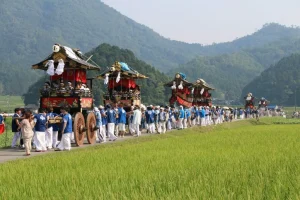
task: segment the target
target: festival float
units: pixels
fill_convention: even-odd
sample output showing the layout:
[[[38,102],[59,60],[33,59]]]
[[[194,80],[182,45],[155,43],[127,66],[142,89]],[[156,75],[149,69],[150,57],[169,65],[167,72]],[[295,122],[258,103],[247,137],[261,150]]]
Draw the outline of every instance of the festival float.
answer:
[[[196,106],[207,106],[211,107],[212,106],[212,102],[211,93],[209,93],[210,90],[214,90],[214,88],[213,88],[207,84],[204,80],[199,78],[193,85],[192,89],[193,99],[193,105]]]
[[[140,86],[135,82],[139,79],[147,79],[148,77],[140,73],[133,69],[125,63],[116,61],[113,65],[98,76],[99,79],[103,79],[104,83],[107,87],[107,91],[103,94],[103,101],[104,105],[116,103],[123,103],[124,109],[128,112],[132,106],[136,105],[141,106],[141,90]]]
[[[266,99],[263,97],[259,100],[258,105],[259,110],[261,108],[262,108],[266,109],[268,105],[270,102]]]
[[[186,107],[190,107],[193,106],[193,95],[191,89],[192,91],[193,84],[187,81],[186,79],[186,75],[182,73],[177,73],[174,78],[171,82],[165,84],[165,87],[170,87],[172,90],[172,96],[170,97],[169,102],[170,106],[176,106],[181,105]]]
[[[80,146],[83,144],[86,133],[88,143],[92,144],[95,143],[96,137],[96,130],[95,132],[96,121],[94,113],[92,112],[93,106],[92,83],[93,78],[87,78],[87,70],[100,70],[100,67],[96,64],[91,64],[90,58],[85,59],[79,49],[73,49],[69,47],[58,44],[53,45],[53,52],[44,60],[36,64],[32,65],[32,69],[37,69],[46,71],[49,77],[49,78],[45,83],[43,88],[40,92],[40,108],[46,108],[53,107],[55,113],[59,113],[62,106],[69,108],[69,112],[73,118],[73,129],[76,145]],[[55,123],[60,123],[60,120],[55,121],[51,118],[50,122]]]
[[[255,97],[251,94],[253,93],[248,93],[246,97],[244,97],[245,101],[245,109],[249,109],[247,108],[253,109],[255,104]]]

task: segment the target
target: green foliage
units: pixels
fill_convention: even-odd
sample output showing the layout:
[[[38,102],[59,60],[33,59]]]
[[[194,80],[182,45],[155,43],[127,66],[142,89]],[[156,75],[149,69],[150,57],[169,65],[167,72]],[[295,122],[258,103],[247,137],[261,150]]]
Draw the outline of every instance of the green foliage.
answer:
[[[148,104],[167,104],[169,95],[168,90],[162,85],[168,81],[169,81],[169,77],[168,77],[143,61],[137,59],[131,51],[126,49],[121,49],[116,46],[112,46],[108,44],[102,44],[88,53],[87,52],[87,56],[93,55],[93,60],[97,63],[104,69],[111,66],[115,61],[125,62],[131,67],[136,70],[140,73],[145,75],[149,77],[149,79],[144,79],[136,81],[141,87],[142,102]],[[101,103],[97,100],[101,99],[102,95],[106,89],[104,85],[102,80],[96,80],[93,88],[97,103]],[[90,72],[89,76],[95,77],[98,75],[96,72]]]
[[[189,81],[194,82],[197,78],[202,78],[219,91],[220,91],[224,94],[224,98],[229,99],[238,99],[241,91],[244,85],[246,84],[261,71],[262,66],[258,63],[251,57],[244,52],[238,52],[240,53],[226,54],[212,57],[206,56],[202,56],[195,59],[188,63],[182,67],[172,71],[174,73],[179,70],[183,71],[187,76]]]
[[[142,103],[147,104],[166,104],[170,95],[170,90],[163,87],[164,83],[169,81],[169,77],[160,72],[153,67],[140,60],[138,60],[130,50],[125,49],[121,49],[116,46],[112,46],[108,44],[102,44],[86,54],[88,56],[93,55],[92,60],[102,67],[103,71],[106,67],[110,67],[116,61],[125,62],[131,67],[136,70],[140,73],[145,75],[149,77],[149,79],[137,80],[141,87]],[[37,104],[39,97],[39,90],[47,79],[47,75],[41,78],[36,82],[31,85],[27,93],[23,95],[24,102],[27,106],[27,104]],[[93,91],[95,99],[97,105],[102,104],[102,96],[106,90],[103,80],[97,80],[97,79],[93,81]],[[89,71],[88,77],[96,77],[100,73],[96,71]]]
[[[200,44],[189,44],[182,42],[175,41],[164,38],[146,26],[139,24],[117,12],[100,1],[78,0],[46,0],[16,1],[2,0],[0,8],[0,15],[1,19],[6,19],[0,21],[0,26],[1,30],[0,34],[1,42],[0,56],[1,64],[0,82],[3,86],[3,90],[2,94],[9,94],[22,95],[29,87],[34,82],[40,78],[42,74],[29,70],[31,65],[45,58],[49,53],[53,44],[58,43],[76,48],[80,48],[82,52],[86,52],[102,43],[107,43],[131,50],[140,59],[154,66],[162,71],[166,72],[170,70],[186,63],[198,55],[203,55],[210,56],[236,52],[246,48],[255,48],[281,40],[299,38],[300,29],[286,27],[276,24],[267,24],[262,29],[251,35],[243,37],[232,42],[203,46]],[[262,56],[258,55],[259,63],[265,63],[264,54],[269,54],[274,49],[266,49]],[[282,55],[286,52],[279,50],[278,54]],[[270,60],[278,60],[278,57],[272,58],[271,56]],[[287,52],[291,46],[286,45]],[[10,81],[18,79],[17,83]]]
[[[300,195],[299,164],[299,145],[300,136],[297,129],[298,125],[266,125],[254,126],[249,120],[233,123],[227,123],[220,126],[201,128],[195,128],[182,131],[175,131],[162,135],[155,135],[119,142],[66,152],[55,153],[23,160],[5,163],[0,165],[0,199],[49,199],[53,198],[58,199],[197,199],[201,198],[206,199],[299,199]]]
[[[0,112],[13,113],[15,108],[22,107],[24,107],[24,103],[23,100],[21,96],[0,96]]]
[[[272,43],[267,44],[261,47],[245,49],[235,53],[212,56],[200,56],[187,63],[185,66],[172,70],[172,73],[176,71],[180,70],[188,75],[189,80],[195,80],[200,77],[212,84],[219,92],[223,93],[226,99],[239,99],[240,95],[245,95],[245,93],[241,94],[243,88],[264,70],[279,61],[283,57],[299,51],[300,54],[300,39],[295,38],[285,38]]]
[[[247,94],[248,92],[252,92],[254,96],[259,98],[264,97],[269,100],[272,104],[287,105],[294,105],[295,101],[295,96],[299,106],[300,94],[299,88],[300,84],[300,73],[299,69],[300,63],[300,54],[294,54],[284,58],[279,61],[276,65],[272,66],[261,73],[261,75],[256,78],[246,86],[243,90],[243,94]]]

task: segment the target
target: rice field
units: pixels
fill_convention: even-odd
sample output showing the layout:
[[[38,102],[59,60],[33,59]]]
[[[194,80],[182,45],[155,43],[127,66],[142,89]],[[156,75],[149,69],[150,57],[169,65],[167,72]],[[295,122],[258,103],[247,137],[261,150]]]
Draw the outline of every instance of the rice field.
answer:
[[[20,107],[24,107],[24,102],[22,98],[22,96],[10,96],[6,95],[8,96],[0,96],[0,112],[13,113],[15,108]]]
[[[215,126],[202,128],[197,127],[186,130],[170,132],[164,135],[155,135],[104,145],[100,145],[82,149],[73,150],[69,152],[59,152],[6,163],[0,165],[0,199],[153,199],[300,199],[300,143],[299,124],[273,124],[283,119],[265,118],[257,122],[253,120],[247,120]]]

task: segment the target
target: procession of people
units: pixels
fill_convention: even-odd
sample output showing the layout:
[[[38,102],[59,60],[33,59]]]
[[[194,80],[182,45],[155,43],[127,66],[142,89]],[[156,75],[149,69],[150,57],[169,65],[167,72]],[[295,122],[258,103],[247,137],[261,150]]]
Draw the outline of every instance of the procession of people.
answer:
[[[139,137],[142,134],[163,134],[171,130],[181,130],[195,126],[206,126],[220,124],[224,122],[230,122],[237,119],[256,118],[254,112],[249,114],[249,110],[216,106],[199,106],[185,107],[181,105],[179,107],[169,106],[158,106],[148,105],[150,106],[138,105],[132,106],[129,112],[125,112],[123,102],[112,105],[108,104],[104,106],[94,107],[93,111],[96,119],[96,141],[99,143],[105,143],[107,140],[112,141],[122,138],[126,135]],[[54,113],[52,106],[47,109],[40,108],[37,113],[33,113],[29,110],[23,110],[16,107],[12,120],[12,127],[13,137],[11,147],[16,149],[19,140],[19,147],[24,148],[27,156],[30,155],[31,147],[35,148],[35,152],[44,152],[53,149],[56,151],[67,151],[71,150],[71,143],[74,142],[73,123],[72,117],[68,112],[68,108],[64,107],[60,107],[60,113]],[[62,119],[60,124],[50,121],[59,117]]]
[[[190,127],[215,125],[225,122],[252,117],[258,119],[259,110],[254,107],[254,98],[250,92],[245,100],[252,106],[245,106],[245,109],[213,106],[211,91],[215,89],[204,80],[199,77],[194,84],[188,81],[184,73],[176,73],[172,81],[163,85],[172,89],[172,95],[169,101],[169,106],[164,105],[156,106],[150,105],[146,106],[142,104],[141,88],[137,81],[149,78],[136,71],[126,63],[117,61],[95,78],[102,79],[108,90],[102,97],[103,105],[95,106],[93,91],[93,77],[87,78],[87,72],[91,70],[100,71],[100,67],[96,63],[92,64],[85,59],[79,50],[58,44],[54,44],[50,55],[45,59],[33,65],[32,69],[44,70],[50,76],[40,91],[40,100],[38,112],[33,114],[32,111],[16,108],[12,120],[13,141],[10,147],[15,148],[18,142],[21,148],[25,148],[27,157],[30,154],[31,146],[38,152],[44,152],[53,149],[57,151],[70,151],[73,143],[79,146],[83,144],[85,134],[89,145],[98,142],[114,141],[127,135],[139,137],[143,134],[164,134],[169,130],[182,130]]]

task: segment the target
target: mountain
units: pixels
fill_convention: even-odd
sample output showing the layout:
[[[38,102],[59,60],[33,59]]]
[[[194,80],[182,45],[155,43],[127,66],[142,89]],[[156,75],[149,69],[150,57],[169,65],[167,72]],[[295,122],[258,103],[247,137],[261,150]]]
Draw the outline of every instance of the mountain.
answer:
[[[187,74],[188,78],[193,81],[199,78],[202,78],[206,80],[217,89],[215,94],[218,98],[235,99],[239,99],[243,88],[263,71],[273,65],[281,59],[294,53],[300,53],[300,40],[297,37],[285,38],[269,43],[259,47],[245,49],[232,53],[213,56],[199,56],[184,65],[170,71],[171,75],[177,71],[180,71]]]
[[[272,103],[270,104],[289,105],[289,106],[294,105],[295,101],[295,94],[299,107],[300,93],[300,54],[293,54],[293,55],[286,57],[282,59],[277,63],[264,71],[257,77],[247,85],[243,88],[242,94],[240,98],[242,100],[245,95],[250,92],[256,97],[259,98],[264,97]]]
[[[196,58],[189,62],[185,65],[177,69],[172,70],[171,74],[173,74],[180,71],[186,74],[189,81],[192,82],[199,78],[203,78],[205,80],[216,89],[216,90],[213,96],[224,99],[238,99],[240,95],[242,88],[250,81],[248,80],[253,78],[261,72],[262,66],[254,59],[246,53],[241,51],[241,52],[229,54],[225,54],[218,56],[201,56]]]
[[[29,1],[19,0],[12,1],[8,0],[2,0],[0,3],[0,18],[6,20],[0,20],[0,53],[1,67],[6,69],[0,77],[0,82],[3,86],[3,90],[1,94],[21,94],[28,89],[29,85],[40,77],[41,73],[35,72],[29,69],[31,65],[46,57],[49,52],[50,48],[54,43],[58,43],[72,47],[81,49],[81,51],[86,52],[102,43],[107,43],[131,50],[140,59],[150,64],[160,70],[166,72],[183,64],[188,62],[196,56],[203,55],[211,56],[240,51],[241,49],[259,47],[279,40],[283,38],[294,38],[299,36],[299,28],[291,28],[275,24],[267,24],[262,29],[251,35],[236,40],[232,42],[203,46],[200,44],[191,44],[170,40],[163,37],[144,25],[139,24],[125,16],[98,0],[33,0]],[[11,76],[14,77],[16,71],[22,75],[22,71],[26,71],[26,75],[18,78],[18,81],[22,83],[20,87],[16,85],[9,85],[4,79]],[[169,27],[174,29],[175,32],[177,27]]]
[[[142,74],[145,74],[150,78],[141,80],[137,80],[137,82],[141,87],[141,91],[142,103],[158,105],[164,104],[163,105],[167,104],[170,94],[171,90],[169,90],[163,86],[165,82],[169,81],[171,79],[153,67],[142,61],[136,58],[132,51],[125,49],[121,49],[116,46],[112,46],[108,44],[102,44],[86,54],[88,56],[93,55],[93,61],[103,66],[110,66],[116,62],[114,61],[126,62],[129,66],[137,71]],[[30,104],[37,104],[39,97],[39,90],[43,87],[44,83],[50,77],[47,75],[41,78],[30,86],[27,93],[23,95],[25,105]],[[93,92],[96,103],[96,105],[102,104],[102,96],[107,89],[102,80],[95,79],[93,82]],[[89,70],[88,77],[96,77],[100,72],[90,71]]]

